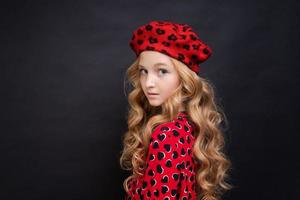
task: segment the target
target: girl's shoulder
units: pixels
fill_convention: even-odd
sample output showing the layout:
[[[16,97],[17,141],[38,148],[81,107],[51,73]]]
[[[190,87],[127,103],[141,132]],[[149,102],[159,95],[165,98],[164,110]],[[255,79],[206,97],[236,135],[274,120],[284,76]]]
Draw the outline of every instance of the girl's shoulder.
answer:
[[[166,122],[163,123],[155,127],[155,128],[153,131],[152,136],[154,136],[162,134],[166,134],[166,136],[176,136],[174,137],[182,136],[191,135],[192,137],[193,125],[187,113],[183,111],[181,111],[174,117],[172,121]]]

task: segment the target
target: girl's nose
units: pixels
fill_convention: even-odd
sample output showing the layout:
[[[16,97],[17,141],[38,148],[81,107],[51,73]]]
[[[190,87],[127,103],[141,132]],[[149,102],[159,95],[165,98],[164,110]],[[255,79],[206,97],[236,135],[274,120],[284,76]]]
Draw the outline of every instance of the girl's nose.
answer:
[[[146,83],[146,87],[153,87],[155,84],[155,77],[154,77],[150,75],[148,75],[146,81],[145,85]]]

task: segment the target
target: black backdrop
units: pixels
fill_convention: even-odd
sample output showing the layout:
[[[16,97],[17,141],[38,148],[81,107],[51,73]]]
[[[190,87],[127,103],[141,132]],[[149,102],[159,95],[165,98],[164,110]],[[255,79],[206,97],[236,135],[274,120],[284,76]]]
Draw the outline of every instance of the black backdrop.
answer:
[[[208,79],[214,84],[218,102],[222,105],[229,121],[229,128],[226,133],[226,149],[233,164],[231,182],[237,187],[226,194],[223,199],[296,199],[299,188],[299,125],[298,121],[299,105],[299,78],[297,72],[299,53],[299,4],[295,1],[237,1],[210,0],[202,1],[151,1],[10,1],[10,3],[1,3],[0,58],[1,89],[0,188],[0,199],[123,199],[122,181],[128,175],[120,169],[118,161],[121,149],[121,137],[126,130],[127,98],[124,93],[123,80],[126,68],[134,61],[134,55],[128,44],[132,31],[137,27],[152,20],[167,20],[190,24],[204,41],[212,47],[213,55],[201,68],[202,76]]]

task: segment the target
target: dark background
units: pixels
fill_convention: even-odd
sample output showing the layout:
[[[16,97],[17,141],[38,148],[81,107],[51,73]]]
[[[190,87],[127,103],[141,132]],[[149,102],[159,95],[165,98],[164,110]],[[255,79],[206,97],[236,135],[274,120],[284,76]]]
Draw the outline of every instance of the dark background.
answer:
[[[226,150],[233,164],[230,182],[237,187],[224,195],[224,199],[262,200],[269,199],[298,199],[300,182],[299,169],[299,71],[299,4],[296,0],[274,1],[239,1],[208,0],[204,1],[139,1],[17,1],[1,2],[0,17],[1,24],[0,35],[1,124],[0,135],[0,199],[64,199],[122,199],[124,194],[122,187],[122,183],[127,174],[119,168],[119,158],[122,147],[121,137],[126,131],[127,98],[123,86],[125,71],[134,60],[134,54],[128,45],[133,29],[152,20],[168,20],[191,25],[198,34],[213,50],[213,55],[209,60],[201,65],[201,76],[208,79],[214,84],[218,102],[222,105],[229,121],[229,127],[226,133]]]

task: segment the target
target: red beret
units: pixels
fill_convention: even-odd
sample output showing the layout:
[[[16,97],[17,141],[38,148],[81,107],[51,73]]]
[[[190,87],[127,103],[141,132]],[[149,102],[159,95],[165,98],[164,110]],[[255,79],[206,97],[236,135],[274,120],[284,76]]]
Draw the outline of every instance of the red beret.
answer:
[[[147,24],[141,26],[134,30],[132,37],[129,43],[130,46],[138,57],[141,52],[145,50],[151,50],[160,52],[176,59],[182,62],[187,65],[190,69],[198,74],[199,70],[199,64],[205,61],[211,56],[212,52],[211,48],[202,41],[200,40],[198,36],[189,25],[170,22],[168,21],[152,21]]]

